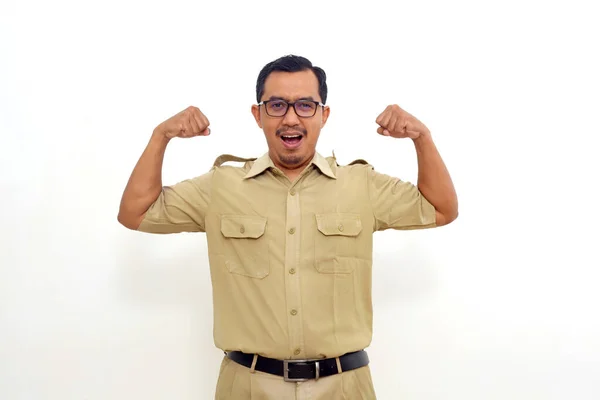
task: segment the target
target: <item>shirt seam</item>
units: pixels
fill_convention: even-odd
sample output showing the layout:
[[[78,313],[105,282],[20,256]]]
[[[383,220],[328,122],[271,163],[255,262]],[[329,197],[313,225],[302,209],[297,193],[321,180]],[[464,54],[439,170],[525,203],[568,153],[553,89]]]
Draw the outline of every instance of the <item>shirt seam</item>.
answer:
[[[372,216],[374,220],[375,224],[374,230],[377,231],[379,228],[379,224],[377,218],[375,214],[375,210],[373,206],[373,202],[371,194],[371,181],[369,168],[365,168],[366,174],[366,179],[367,191],[369,199],[369,208],[370,206]]]
[[[209,185],[209,190],[207,204],[206,209],[203,216],[202,225],[202,229],[206,230],[206,218],[211,208],[212,198],[213,185],[213,181],[215,178],[216,170],[213,170],[211,173]]]

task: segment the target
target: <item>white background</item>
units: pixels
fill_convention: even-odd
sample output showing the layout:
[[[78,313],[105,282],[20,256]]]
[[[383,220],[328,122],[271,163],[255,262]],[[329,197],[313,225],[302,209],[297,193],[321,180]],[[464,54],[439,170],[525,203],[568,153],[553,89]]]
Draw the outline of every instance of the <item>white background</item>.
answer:
[[[289,53],[306,56],[328,73],[330,116],[317,149],[326,156],[334,150],[341,164],[363,157],[378,170],[416,183],[417,167],[413,143],[377,136],[375,118],[389,104],[398,104],[427,124],[451,173],[459,196],[460,216],[453,224],[436,230],[376,233],[374,276],[375,334],[369,353],[378,399],[428,400],[561,399],[594,400],[600,398],[600,261],[598,255],[598,156],[600,72],[598,13],[589,2],[476,1],[327,3],[318,1],[272,2],[5,1],[0,6],[0,400],[211,399],[222,353],[213,346],[211,289],[204,234],[156,236],[127,231],[116,220],[122,190],[155,125],[190,105],[196,105],[211,119],[211,137],[172,141],[167,151],[162,179],[166,185],[206,172],[218,155],[260,156],[266,149],[265,138],[250,114],[258,71],[269,61]]]

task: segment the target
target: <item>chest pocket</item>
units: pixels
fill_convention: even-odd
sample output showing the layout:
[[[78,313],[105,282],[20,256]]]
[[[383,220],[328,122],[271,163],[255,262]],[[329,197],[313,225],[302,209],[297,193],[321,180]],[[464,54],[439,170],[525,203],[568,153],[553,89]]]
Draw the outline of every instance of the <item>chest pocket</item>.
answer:
[[[315,266],[318,271],[322,273],[340,273],[344,274],[351,273],[354,269],[358,257],[361,253],[360,251],[361,241],[359,237],[362,230],[362,222],[359,214],[345,213],[329,213],[327,214],[316,214],[316,220],[318,232],[315,241]]]
[[[261,279],[265,277],[270,273],[269,254],[268,243],[265,237],[267,218],[265,217],[253,215],[222,215],[220,228],[222,236],[222,243],[220,255],[229,273],[243,275],[248,277]]]

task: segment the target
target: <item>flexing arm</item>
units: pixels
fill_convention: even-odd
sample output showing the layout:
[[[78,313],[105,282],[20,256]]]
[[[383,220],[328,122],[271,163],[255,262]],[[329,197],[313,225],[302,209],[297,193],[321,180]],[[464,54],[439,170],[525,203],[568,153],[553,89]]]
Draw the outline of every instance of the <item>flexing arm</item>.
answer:
[[[120,205],[118,220],[122,225],[130,229],[138,229],[148,209],[158,198],[162,190],[162,165],[167,145],[172,137],[182,137],[205,136],[210,133],[209,122],[197,107],[190,107],[165,121],[156,127],[146,148],[137,163],[130,177],[123,194]]]
[[[422,195],[434,206],[436,213],[435,221],[437,226],[445,225],[455,220],[458,215],[458,199],[450,175],[432,139],[429,129],[419,120],[396,105],[390,105],[378,116],[376,123],[381,126],[376,130],[382,135],[397,138],[412,138],[416,148],[419,169],[417,186]]]
[[[436,225],[439,226],[445,225],[455,220],[458,215],[458,201],[454,186],[449,173],[431,137],[431,134],[424,133],[414,140],[418,162],[418,181],[417,185],[420,191],[423,195],[436,209]]]

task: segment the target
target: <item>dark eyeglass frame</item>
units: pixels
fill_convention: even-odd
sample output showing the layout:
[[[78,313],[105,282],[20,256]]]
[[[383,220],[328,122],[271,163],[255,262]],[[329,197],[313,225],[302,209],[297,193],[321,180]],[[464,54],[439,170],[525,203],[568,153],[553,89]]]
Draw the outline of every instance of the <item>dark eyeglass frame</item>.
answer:
[[[294,102],[288,102],[282,99],[273,99],[271,100],[262,101],[257,104],[258,106],[265,105],[265,111],[270,117],[280,118],[285,116],[289,110],[290,106],[291,106],[298,117],[303,118],[310,118],[314,117],[319,106],[323,107],[325,106],[322,102],[306,99],[300,99]],[[300,102],[307,102],[314,103],[315,105],[314,111],[312,115],[308,116],[303,116],[299,115],[298,111],[296,108],[296,104]],[[285,110],[282,115],[275,116],[268,113],[268,104],[271,102],[281,102],[282,104],[286,104],[287,108]]]

